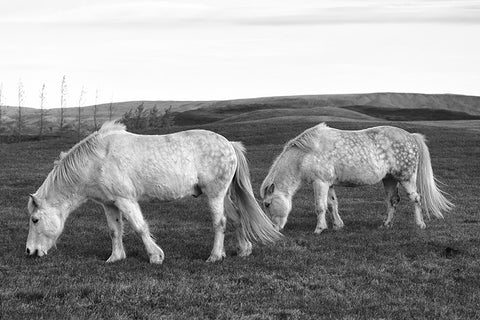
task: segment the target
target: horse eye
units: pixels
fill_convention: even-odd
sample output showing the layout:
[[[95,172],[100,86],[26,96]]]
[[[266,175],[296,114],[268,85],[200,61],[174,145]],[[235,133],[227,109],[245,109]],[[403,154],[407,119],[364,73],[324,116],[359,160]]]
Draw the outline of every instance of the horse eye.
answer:
[[[35,217],[31,217],[33,218],[31,219],[34,224],[36,224],[39,220],[39,219]]]
[[[267,209],[270,205],[270,203],[265,202],[264,204]]]

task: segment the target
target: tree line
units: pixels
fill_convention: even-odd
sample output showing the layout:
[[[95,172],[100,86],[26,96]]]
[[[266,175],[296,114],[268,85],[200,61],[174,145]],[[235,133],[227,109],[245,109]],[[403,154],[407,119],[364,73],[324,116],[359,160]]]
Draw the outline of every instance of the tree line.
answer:
[[[14,135],[15,135],[19,138],[24,135],[26,126],[24,104],[25,91],[21,79],[18,84],[18,109],[16,118],[13,125],[10,126]],[[67,86],[66,77],[63,75],[60,88],[60,106],[57,119],[58,123],[55,127],[57,133],[63,133],[68,129],[65,120],[65,110],[67,107]],[[46,92],[46,87],[45,82],[41,87],[39,95],[38,136],[41,137],[48,132],[47,127],[47,117],[53,111],[45,108]],[[83,86],[79,98],[76,130],[79,139],[82,133],[82,120],[82,108],[84,104],[84,100],[86,92]],[[3,102],[3,84],[0,84],[0,133],[6,131],[6,118],[5,118],[7,106]],[[93,108],[93,129],[97,130],[99,126],[98,117],[98,107],[97,103],[98,95],[98,90],[96,90],[95,104]],[[113,103],[110,103],[108,112],[109,116],[109,120],[112,120],[114,108],[113,107]],[[53,127],[50,127],[50,133],[54,132]]]
[[[93,107],[93,127],[85,128],[84,122],[82,128],[82,114],[86,92],[83,86],[80,94],[77,107],[76,124],[67,126],[65,119],[65,110],[67,106],[66,100],[68,92],[66,77],[63,75],[60,88],[60,106],[57,119],[56,132],[61,134],[67,131],[76,131],[78,139],[81,139],[83,133],[99,129],[100,123],[98,116],[98,89],[95,93],[95,103]],[[150,109],[145,108],[143,101],[141,104],[125,113],[120,120],[131,130],[139,130],[149,128],[171,127],[173,125],[172,106],[161,112],[156,105]],[[45,108],[46,90],[45,84],[43,84],[40,91],[39,96],[38,137],[41,137],[48,133],[52,133],[54,129],[46,119],[53,111]],[[24,134],[26,126],[24,111],[24,103],[25,91],[21,79],[18,84],[18,111],[14,124],[10,126],[14,135],[20,139]],[[6,120],[5,116],[7,107],[3,103],[3,85],[0,83],[0,133],[5,131]],[[114,109],[113,103],[110,103],[108,109],[108,119],[112,121]]]
[[[133,130],[135,131],[143,129],[152,128],[170,128],[173,124],[172,106],[166,109],[162,114],[155,104],[153,108],[148,110],[144,106],[143,102],[134,109],[131,109],[122,116],[121,122],[125,124],[129,130]]]

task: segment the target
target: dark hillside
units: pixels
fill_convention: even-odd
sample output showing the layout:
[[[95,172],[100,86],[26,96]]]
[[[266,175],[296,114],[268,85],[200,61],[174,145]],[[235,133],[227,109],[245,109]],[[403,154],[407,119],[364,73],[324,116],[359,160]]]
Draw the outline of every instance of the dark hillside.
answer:
[[[274,105],[260,105],[255,104],[251,105],[230,105],[224,108],[204,108],[186,111],[175,114],[175,123],[177,126],[194,125],[199,125],[218,122],[244,122],[293,117],[295,118],[304,117],[308,122],[308,118],[319,117],[325,117],[323,121],[376,121],[380,120],[393,121],[427,121],[450,120],[480,120],[480,115],[474,115],[463,112],[443,109],[415,108],[385,108],[373,106],[358,105],[339,107],[285,107]]]
[[[272,118],[289,117],[305,117],[320,116],[333,117],[356,120],[379,120],[374,117],[356,111],[333,107],[291,107],[279,105],[263,104],[254,104],[250,105],[229,105],[224,107],[204,108],[186,111],[175,114],[175,124],[179,126],[211,123],[216,122],[243,122],[260,120],[264,120]]]
[[[472,115],[464,112],[441,109],[415,108],[384,108],[372,106],[360,105],[356,106],[346,106],[342,108],[354,111],[378,118],[391,121],[425,121],[448,120],[476,120],[480,119],[480,115]]]

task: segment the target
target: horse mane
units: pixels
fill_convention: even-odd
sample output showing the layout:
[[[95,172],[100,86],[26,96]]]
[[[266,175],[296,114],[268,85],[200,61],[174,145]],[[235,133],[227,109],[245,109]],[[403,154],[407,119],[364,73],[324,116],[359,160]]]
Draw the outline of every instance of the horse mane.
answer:
[[[87,163],[86,159],[100,159],[107,149],[103,138],[113,133],[126,132],[126,128],[124,124],[113,121],[107,121],[98,131],[94,132],[79,142],[66,152],[61,152],[58,160],[54,161],[54,167],[47,177],[43,184],[37,192],[44,198],[47,191],[52,189],[56,192],[63,193],[70,187],[76,185],[85,179],[87,173],[85,169]]]
[[[273,184],[278,173],[280,169],[280,160],[284,158],[287,152],[293,149],[297,149],[303,152],[308,152],[312,151],[315,141],[317,141],[321,135],[323,129],[330,129],[325,123],[321,123],[317,125],[306,130],[297,136],[286,143],[280,155],[276,158],[271,167],[261,186],[260,191],[261,198],[265,198],[265,191],[269,186]]]
[[[312,150],[312,147],[322,134],[322,129],[327,129],[329,128],[325,123],[321,123],[311,128],[307,129],[296,137],[287,142],[282,152],[282,153],[288,150],[295,147],[301,150],[301,151],[308,152]]]

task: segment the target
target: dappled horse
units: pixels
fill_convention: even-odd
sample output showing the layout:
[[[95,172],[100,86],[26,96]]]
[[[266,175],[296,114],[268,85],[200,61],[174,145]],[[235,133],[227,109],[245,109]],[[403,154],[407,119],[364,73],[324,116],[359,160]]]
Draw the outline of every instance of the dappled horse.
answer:
[[[154,198],[164,200],[178,199],[189,195],[198,196],[205,193],[211,211],[215,236],[213,248],[207,261],[211,262],[219,260],[225,256],[224,243],[224,233],[226,226],[226,213],[236,227],[236,235],[238,242],[239,256],[248,256],[252,250],[251,241],[272,242],[280,236],[255,199],[251,187],[249,170],[241,143],[229,141],[222,136],[206,130],[193,130],[165,135],[138,135],[127,132],[123,124],[108,122],[97,132],[93,133],[65,153],[61,153],[60,158],[39,189],[29,199],[30,226],[26,247],[27,254],[42,256],[55,244],[63,229],[66,219],[73,210],[89,199],[98,202],[103,206],[112,238],[112,253],[107,262],[111,262],[126,258],[122,240],[123,228],[122,216],[128,221],[143,241],[151,263],[162,263],[164,256],[162,249],[152,239],[148,226],[142,215],[138,200]]]
[[[373,184],[382,181],[387,195],[387,216],[383,226],[390,227],[399,200],[398,183],[405,189],[415,208],[415,222],[422,229],[426,227],[422,215],[422,206],[428,216],[431,211],[435,217],[442,218],[442,213],[452,208],[452,203],[446,199],[436,184],[431,165],[430,155],[423,135],[416,133],[412,134],[400,128],[384,126],[355,131],[347,131],[331,128],[322,123],[305,131],[285,145],[282,152],[275,160],[261,186],[260,193],[268,213],[277,229],[283,229],[292,207],[292,198],[303,182],[313,184],[317,222],[315,233],[321,233],[327,226],[325,215],[327,208],[331,207],[335,229],[343,228],[343,222],[338,213],[338,203],[333,186],[347,186],[352,187]]]

